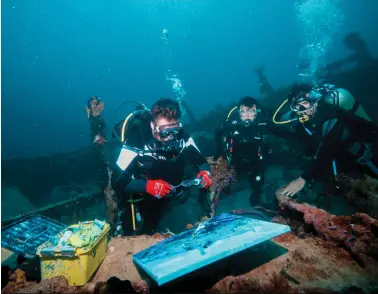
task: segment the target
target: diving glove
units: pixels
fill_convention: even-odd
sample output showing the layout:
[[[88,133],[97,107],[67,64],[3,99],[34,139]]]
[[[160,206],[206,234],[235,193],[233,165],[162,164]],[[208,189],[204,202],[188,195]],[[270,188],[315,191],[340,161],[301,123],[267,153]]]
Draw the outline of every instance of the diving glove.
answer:
[[[197,178],[200,178],[201,180],[201,186],[206,189],[208,189],[211,185],[211,176],[209,172],[205,170],[203,170],[198,173]]]
[[[151,195],[157,198],[163,198],[169,194],[173,189],[173,188],[170,184],[163,180],[148,180],[147,183],[146,188],[146,192]]]

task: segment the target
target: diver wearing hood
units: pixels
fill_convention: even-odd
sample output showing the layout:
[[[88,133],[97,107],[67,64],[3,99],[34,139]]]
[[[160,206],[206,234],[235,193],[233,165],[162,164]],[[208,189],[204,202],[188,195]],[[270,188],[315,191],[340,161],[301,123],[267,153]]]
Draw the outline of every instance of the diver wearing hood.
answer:
[[[252,97],[242,97],[237,106],[232,109],[228,115],[224,123],[216,130],[217,156],[222,156],[228,160],[228,164],[234,166],[238,174],[243,173],[247,173],[252,190],[249,200],[252,206],[260,205],[260,199],[261,189],[264,182],[264,162],[266,150],[266,141],[267,123],[262,117],[260,108],[256,99]]]
[[[359,164],[363,165],[369,168],[372,173],[378,176],[377,158],[374,158],[373,151],[377,152],[377,147],[372,147],[377,144],[378,132],[378,126],[372,123],[370,118],[348,90],[337,88],[333,85],[326,84],[320,87],[316,87],[304,84],[299,84],[294,86],[287,99],[278,109],[273,118],[274,122],[280,124],[295,121],[298,128],[315,138],[318,143],[318,149],[312,163],[299,178],[293,181],[284,189],[283,193],[289,196],[293,196],[303,188],[305,184],[310,182],[327,168],[333,167],[334,177],[337,173],[336,158],[345,151],[353,156]],[[275,122],[275,116],[285,102],[290,102],[291,111],[284,116],[287,121]]]
[[[211,184],[210,167],[193,140],[183,129],[180,121],[181,113],[179,105],[175,100],[162,98],[153,105],[150,112],[150,131],[153,137],[140,149],[129,147],[127,138],[118,154],[118,159],[113,161],[117,163],[113,170],[112,183],[113,189],[122,195],[120,201],[131,202],[131,210],[129,205],[124,205],[126,211],[123,215],[123,230],[126,235],[138,231],[138,233],[153,234],[157,228],[162,215],[169,201],[169,193],[173,190],[173,186],[179,185],[184,178],[184,171],[188,163],[195,165],[198,169],[197,177],[202,179],[202,187],[208,189]],[[203,189],[199,201],[208,214],[209,210],[206,196]],[[134,214],[139,222],[142,218],[143,227],[136,229]]]

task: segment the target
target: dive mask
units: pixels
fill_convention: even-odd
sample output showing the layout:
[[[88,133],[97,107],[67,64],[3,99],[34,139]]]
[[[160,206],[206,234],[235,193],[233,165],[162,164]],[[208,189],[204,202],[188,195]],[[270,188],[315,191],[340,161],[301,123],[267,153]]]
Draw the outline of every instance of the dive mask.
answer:
[[[250,115],[254,115],[260,110],[252,108],[247,110],[245,109],[243,109],[239,110],[239,114],[241,115],[252,114]]]
[[[302,100],[297,100],[293,103],[290,106],[290,108],[298,117],[299,122],[303,123],[308,121],[312,115],[312,114],[309,113],[314,106],[315,102],[312,100],[300,99]],[[306,102],[309,104],[304,105],[299,102]]]
[[[305,112],[309,110],[314,106],[314,102],[312,101],[305,101],[309,103],[308,105],[304,105],[297,102],[293,103],[290,105],[290,109],[294,112],[298,114]]]
[[[182,124],[180,123],[173,123],[175,124],[171,124],[158,127],[155,128],[158,133],[160,137],[160,138],[165,139],[173,140],[178,138],[182,131]]]

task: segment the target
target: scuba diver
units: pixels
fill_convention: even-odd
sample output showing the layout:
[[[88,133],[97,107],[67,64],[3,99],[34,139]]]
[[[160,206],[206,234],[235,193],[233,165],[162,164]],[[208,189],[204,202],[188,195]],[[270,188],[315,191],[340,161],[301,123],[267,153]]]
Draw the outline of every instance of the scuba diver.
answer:
[[[237,106],[230,111],[225,121],[216,131],[215,135],[217,147],[217,157],[222,156],[228,161],[229,166],[234,166],[237,173],[247,173],[252,190],[249,200],[252,207],[260,204],[260,199],[261,189],[264,182],[264,159],[267,151],[266,144],[267,123],[260,114],[261,110],[256,99],[252,97],[242,97]]]
[[[128,116],[122,125],[121,134],[122,146],[116,150],[116,156],[113,161],[115,165],[113,169],[112,186],[119,196],[119,207],[124,207],[124,212],[121,216],[124,234],[129,235],[133,233],[153,234],[156,230],[164,212],[169,206],[172,192],[176,193],[175,188],[184,180],[184,171],[188,163],[197,167],[197,177],[200,181],[201,187],[199,201],[206,213],[210,214],[210,206],[206,191],[211,185],[210,167],[193,140],[183,129],[180,121],[181,111],[178,103],[172,99],[162,98],[152,105],[150,112],[144,105]],[[150,139],[142,144],[136,140],[131,141],[126,130],[126,124],[131,124],[131,120],[139,118],[139,124],[149,129]],[[119,126],[115,125],[115,130],[119,130]],[[138,149],[133,145],[139,144]]]
[[[277,124],[296,123],[296,128],[299,128],[314,138],[318,145],[317,151],[311,165],[304,171],[300,177],[291,182],[284,188],[283,193],[290,197],[302,190],[306,183],[310,183],[318,176],[322,174],[327,167],[331,170],[333,167],[333,174],[337,177],[337,167],[336,162],[342,163],[351,162],[350,160],[345,160],[335,161],[345,155],[353,156],[357,164],[362,165],[368,168],[367,170],[378,177],[377,157],[378,141],[378,127],[372,121],[361,106],[351,94],[350,92],[345,89],[337,87],[333,85],[325,84],[319,87],[308,84],[297,84],[292,89],[287,100],[282,103],[273,116],[273,122]],[[291,111],[283,116],[280,121],[276,121],[275,118],[280,110],[286,102],[290,102]]]
[[[259,88],[260,94],[262,97],[266,97],[271,95],[275,92],[268,79],[264,73],[265,69],[265,66],[261,66],[254,69],[254,71],[258,77],[259,81]]]

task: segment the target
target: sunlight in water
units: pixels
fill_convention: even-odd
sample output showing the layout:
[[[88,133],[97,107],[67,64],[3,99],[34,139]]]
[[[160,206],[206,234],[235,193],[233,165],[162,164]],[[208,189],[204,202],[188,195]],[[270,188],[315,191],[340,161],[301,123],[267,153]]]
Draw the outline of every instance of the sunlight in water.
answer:
[[[172,43],[176,42],[170,38],[170,31],[174,31],[175,36],[187,34],[192,20],[211,3],[211,0],[138,0],[134,3],[147,14],[150,22],[151,20],[158,27],[160,27],[159,36],[162,41],[164,46],[162,54],[161,54],[165,69],[165,79],[171,84],[172,90],[180,106],[183,117],[185,114],[185,109],[183,106],[183,101],[186,95],[182,80],[179,77],[179,73],[174,73],[172,61]]]
[[[344,20],[344,14],[338,5],[339,5],[342,0],[297,0],[294,5],[296,16],[299,22],[302,33],[302,41],[303,45],[299,55],[300,59],[308,62],[309,66],[306,70],[306,74],[314,81],[316,72],[324,66],[325,58],[327,53],[331,47],[334,35],[340,30]]]
[[[185,115],[185,109],[182,104],[184,99],[186,95],[186,92],[183,86],[182,82],[179,78],[178,74],[175,74],[170,71],[172,70],[167,70],[166,75],[166,80],[171,82],[172,88],[173,91],[180,106],[181,111],[183,116]]]

